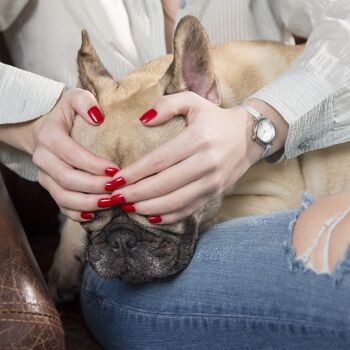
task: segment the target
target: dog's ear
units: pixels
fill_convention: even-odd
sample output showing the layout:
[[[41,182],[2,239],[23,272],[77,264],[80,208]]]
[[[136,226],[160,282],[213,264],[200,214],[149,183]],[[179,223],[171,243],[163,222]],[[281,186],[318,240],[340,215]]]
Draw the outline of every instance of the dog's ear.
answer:
[[[90,43],[89,36],[86,30],[82,30],[82,42],[80,50],[78,52],[78,58],[77,56],[80,83],[83,88],[90,91],[97,98],[103,90],[109,87],[116,87],[118,83],[114,80],[102,63],[96,52],[94,48]]]
[[[211,56],[208,35],[198,19],[192,16],[186,16],[180,20],[174,35],[174,57],[173,61],[162,80],[165,87],[165,93],[168,94],[189,90],[194,92],[216,104],[220,103],[219,91],[214,72],[214,66]]]

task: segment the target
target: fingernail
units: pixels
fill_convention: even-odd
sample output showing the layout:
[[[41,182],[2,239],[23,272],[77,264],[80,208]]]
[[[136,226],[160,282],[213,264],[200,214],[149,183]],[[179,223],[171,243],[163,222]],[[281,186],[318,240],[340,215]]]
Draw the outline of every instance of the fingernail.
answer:
[[[148,219],[149,222],[153,224],[162,222],[162,220],[161,216],[149,216]]]
[[[115,195],[111,197],[112,205],[117,205],[124,204],[126,201],[122,194],[118,194],[116,195]]]
[[[140,117],[139,119],[142,123],[146,123],[153,119],[157,115],[157,111],[155,109],[151,109],[149,110]]]
[[[80,216],[81,216],[82,219],[88,220],[92,220],[94,218],[94,214],[90,212],[81,212]]]
[[[111,181],[106,183],[105,188],[106,191],[113,191],[118,188],[124,185],[126,182],[123,177],[119,177]]]
[[[119,170],[118,168],[110,167],[105,169],[105,174],[106,176],[110,176],[111,177],[115,175]]]
[[[136,209],[133,203],[127,203],[129,204],[122,205],[121,208],[124,212],[135,212],[136,210]]]
[[[100,109],[96,106],[89,108],[88,112],[87,112],[92,121],[96,124],[101,124],[104,120],[104,118],[100,110]]]
[[[99,208],[106,208],[112,206],[112,203],[111,198],[102,198],[98,200],[97,204]]]

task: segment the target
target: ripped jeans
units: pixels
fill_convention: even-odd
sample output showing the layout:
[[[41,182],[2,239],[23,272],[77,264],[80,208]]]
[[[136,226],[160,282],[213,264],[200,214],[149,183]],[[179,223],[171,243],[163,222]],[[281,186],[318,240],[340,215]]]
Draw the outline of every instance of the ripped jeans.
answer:
[[[81,303],[84,316],[89,328],[104,349],[134,350],[138,349],[157,350],[177,350],[270,349],[327,350],[350,349],[350,250],[337,264],[335,273],[316,273],[305,265],[303,261],[295,258],[294,249],[291,244],[293,224],[298,216],[312,201],[309,196],[304,196],[301,209],[232,220],[217,225],[202,234],[192,261],[186,269],[176,276],[165,280],[139,285],[130,284],[124,281],[99,278],[89,266],[85,269],[81,294]]]

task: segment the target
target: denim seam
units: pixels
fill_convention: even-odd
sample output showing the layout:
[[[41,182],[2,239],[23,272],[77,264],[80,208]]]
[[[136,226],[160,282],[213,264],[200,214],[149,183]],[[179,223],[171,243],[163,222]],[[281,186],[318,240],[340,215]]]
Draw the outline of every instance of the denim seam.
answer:
[[[193,314],[187,314],[165,313],[160,314],[156,312],[151,312],[142,310],[119,304],[115,302],[102,300],[102,305],[109,306],[109,307],[116,306],[121,310],[130,313],[138,313],[144,315],[163,317],[175,316],[178,317],[186,317],[209,318],[221,318],[223,317],[227,319],[231,318],[236,319],[242,319],[256,321],[273,321],[279,323],[291,323],[300,325],[300,324],[308,326],[315,327],[322,329],[337,331],[341,331],[345,330],[350,331],[350,327],[342,326],[341,325],[334,327],[328,327],[312,321],[305,321],[301,320],[289,319],[276,318],[265,316],[255,316],[251,315],[247,316],[243,315],[229,315]],[[87,297],[94,300],[95,302],[100,299],[86,290],[82,290],[82,293]]]

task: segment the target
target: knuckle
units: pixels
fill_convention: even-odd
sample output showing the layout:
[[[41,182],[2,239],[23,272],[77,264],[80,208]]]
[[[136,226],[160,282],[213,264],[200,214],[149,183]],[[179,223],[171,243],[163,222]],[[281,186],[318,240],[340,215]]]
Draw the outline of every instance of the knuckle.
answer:
[[[53,197],[56,203],[59,207],[67,207],[66,203],[66,199],[65,198],[63,194],[62,196],[62,191],[53,191],[52,193],[52,197]]]
[[[45,187],[45,176],[42,171],[39,170],[38,175],[38,180],[39,184],[43,187]]]
[[[157,110],[160,108],[161,108],[166,111],[173,113],[175,113],[175,107],[172,101],[173,99],[172,95],[166,95],[164,96],[163,96],[157,101],[155,105],[155,109]]]
[[[39,131],[37,135],[37,144],[40,145],[44,144],[46,141],[46,136],[44,132],[40,131]]]
[[[216,194],[220,193],[222,188],[222,179],[220,175],[218,174],[214,174],[216,175],[213,175],[211,180],[209,184],[209,191]]]
[[[166,160],[162,157],[154,157],[150,166],[152,172],[158,172],[162,170],[166,167]]]
[[[70,217],[70,211],[64,208],[59,206],[59,209],[62,214],[66,216]]]
[[[211,150],[211,151],[207,153],[206,159],[211,171],[217,171],[221,167],[220,158],[216,151]]]
[[[182,218],[177,217],[179,216],[174,215],[170,215],[164,220],[163,221],[164,223],[169,224],[174,224],[180,220]]]
[[[77,104],[78,105],[82,105],[86,103],[88,101],[92,99],[95,100],[95,98],[93,94],[89,91],[77,88],[75,91],[75,100]]]
[[[185,206],[185,203],[184,202],[180,200],[175,200],[177,201],[170,201],[168,205],[169,211],[170,211],[174,212],[179,210]]]
[[[70,183],[71,183],[70,179],[69,172],[65,171],[61,171],[57,173],[59,174],[57,175],[56,176],[56,180],[59,185],[64,188],[68,188]]]
[[[197,99],[199,95],[192,91],[184,91],[183,94],[186,99]]]
[[[34,151],[32,158],[33,163],[37,166],[40,167],[41,163],[41,154],[39,150],[38,149]]]
[[[193,211],[193,209],[191,207],[186,208],[184,211],[183,209],[182,218],[190,217],[188,216],[192,215]]]
[[[199,146],[203,149],[207,149],[211,147],[212,145],[212,140],[209,133],[205,130],[199,130],[194,136],[197,140],[199,144]]]

